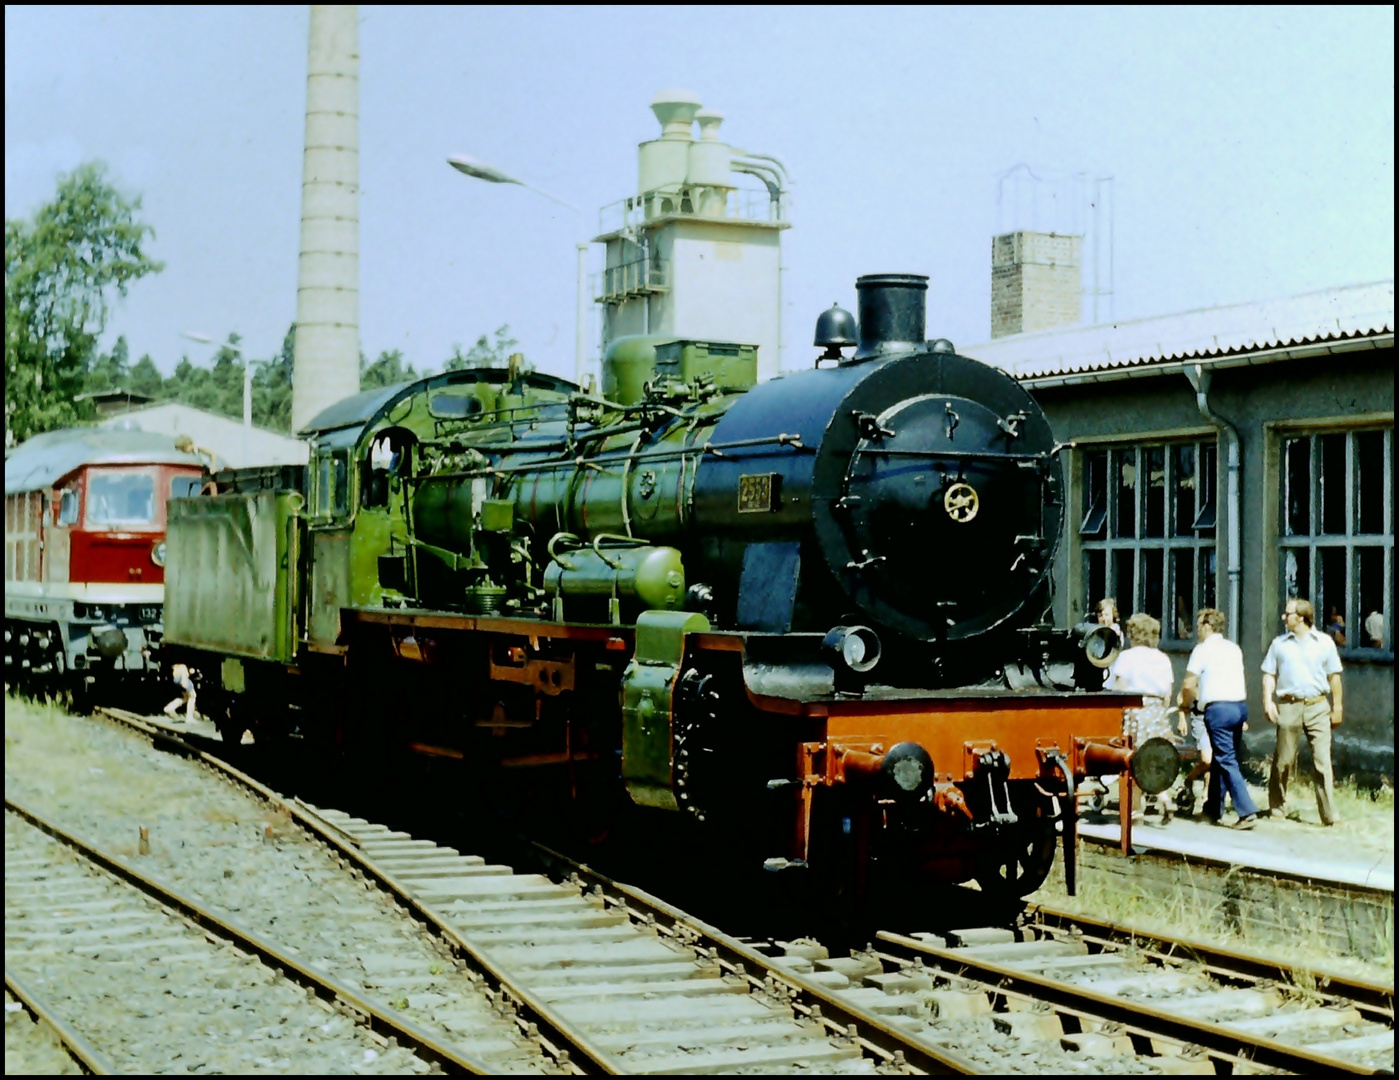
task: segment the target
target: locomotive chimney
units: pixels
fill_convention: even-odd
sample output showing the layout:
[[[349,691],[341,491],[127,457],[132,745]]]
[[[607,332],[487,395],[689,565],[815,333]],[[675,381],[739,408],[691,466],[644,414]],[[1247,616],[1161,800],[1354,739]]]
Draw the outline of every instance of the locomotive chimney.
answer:
[[[923,345],[925,335],[927,276],[916,274],[875,274],[857,278],[858,303],[859,347],[848,363],[860,362],[881,355],[912,350]]]

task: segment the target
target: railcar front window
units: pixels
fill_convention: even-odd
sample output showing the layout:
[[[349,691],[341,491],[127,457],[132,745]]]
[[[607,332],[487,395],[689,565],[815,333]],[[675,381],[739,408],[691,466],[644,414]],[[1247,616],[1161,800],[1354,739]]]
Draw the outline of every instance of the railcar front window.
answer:
[[[88,479],[87,520],[91,525],[120,525],[124,526],[152,524],[155,520],[155,478],[147,473],[95,473]]]

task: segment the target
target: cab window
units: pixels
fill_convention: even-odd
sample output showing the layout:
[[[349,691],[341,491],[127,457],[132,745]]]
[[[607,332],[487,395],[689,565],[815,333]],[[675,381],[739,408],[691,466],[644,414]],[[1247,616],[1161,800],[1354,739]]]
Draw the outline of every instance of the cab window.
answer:
[[[343,516],[349,509],[348,451],[340,450],[332,453],[322,454],[319,459],[318,471],[317,512],[319,516]]]
[[[155,520],[155,478],[149,473],[103,471],[92,473],[88,480],[87,519],[89,525],[131,526],[152,524]]]
[[[71,488],[61,491],[56,520],[56,524],[60,526],[71,526],[78,520],[79,504],[79,496],[77,491]]]
[[[202,485],[202,478],[197,476],[180,475],[172,478],[170,488],[170,498],[190,497],[198,494]]]

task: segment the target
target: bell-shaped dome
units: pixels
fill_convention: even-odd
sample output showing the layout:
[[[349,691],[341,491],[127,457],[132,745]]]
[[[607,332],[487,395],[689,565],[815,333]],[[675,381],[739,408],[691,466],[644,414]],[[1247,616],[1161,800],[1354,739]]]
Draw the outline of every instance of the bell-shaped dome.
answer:
[[[833,306],[819,315],[816,325],[814,341],[814,346],[831,349],[854,346],[858,344],[858,329],[854,315],[834,304]]]

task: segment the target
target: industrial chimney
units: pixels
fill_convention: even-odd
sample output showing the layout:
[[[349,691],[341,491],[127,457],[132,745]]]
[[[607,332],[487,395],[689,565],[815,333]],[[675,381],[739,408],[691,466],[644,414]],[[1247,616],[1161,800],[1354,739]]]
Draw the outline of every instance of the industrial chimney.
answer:
[[[294,350],[292,430],[299,431],[328,406],[359,391],[358,140],[358,38],[357,5],[311,5],[297,314]]]
[[[992,252],[991,333],[993,338],[1077,324],[1080,320],[1082,236],[1028,231],[1018,231],[994,237]]]

